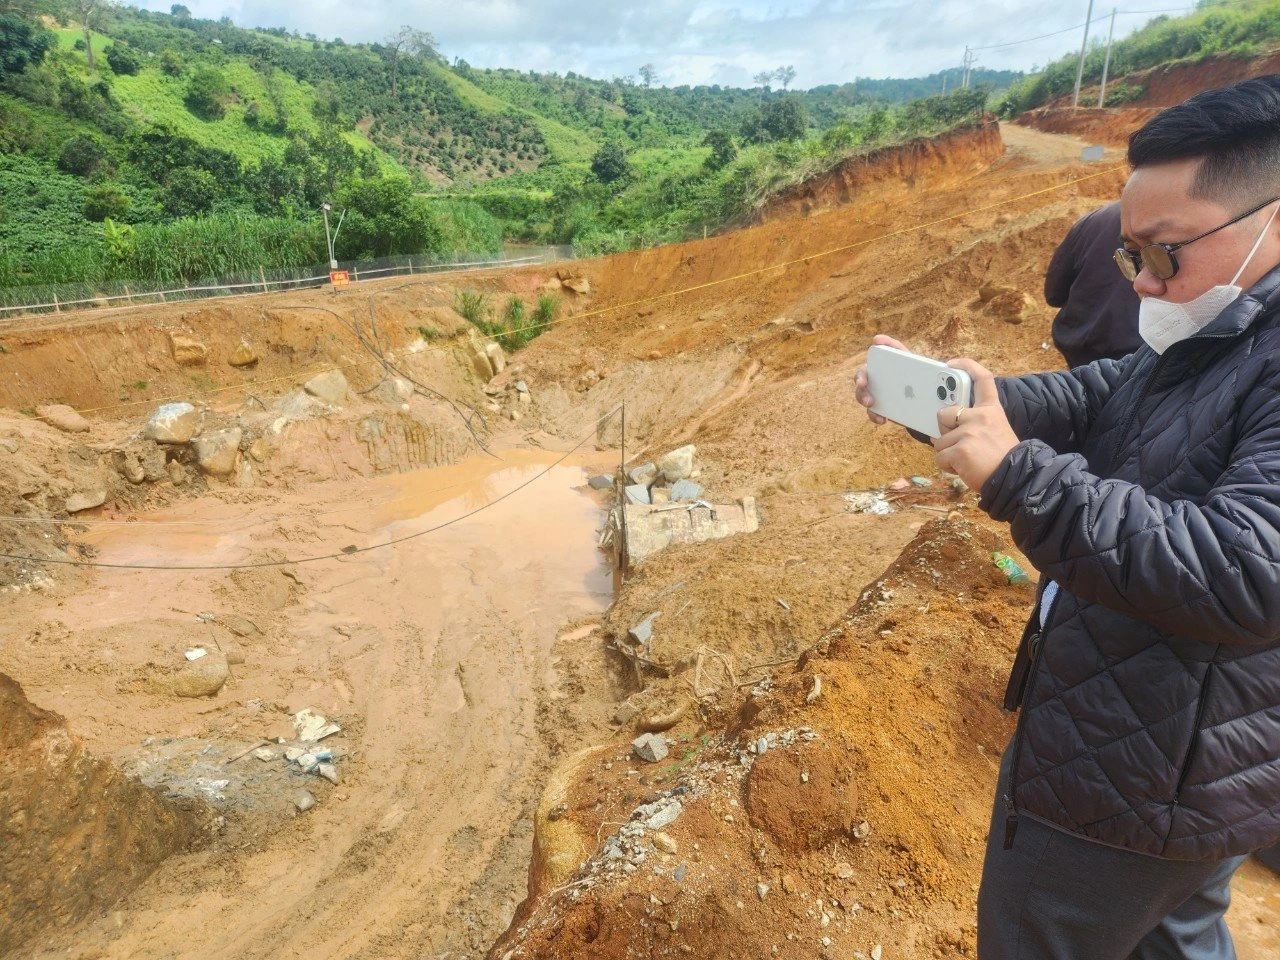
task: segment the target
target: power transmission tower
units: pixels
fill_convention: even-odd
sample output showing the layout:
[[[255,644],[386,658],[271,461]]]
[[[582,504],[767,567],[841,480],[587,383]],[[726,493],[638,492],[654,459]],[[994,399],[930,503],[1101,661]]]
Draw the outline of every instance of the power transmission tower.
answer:
[[[1108,77],[1109,63],[1111,54],[1115,20],[1118,11],[1114,8],[1111,17],[1101,81],[1098,103],[1099,108],[1105,107],[1105,102],[1106,88]]]
[[[1073,98],[1073,110],[1079,106],[1080,91],[1083,75],[1084,63],[1090,27],[1092,20],[1092,12],[1094,0],[1089,0],[1088,9],[1082,42]]]

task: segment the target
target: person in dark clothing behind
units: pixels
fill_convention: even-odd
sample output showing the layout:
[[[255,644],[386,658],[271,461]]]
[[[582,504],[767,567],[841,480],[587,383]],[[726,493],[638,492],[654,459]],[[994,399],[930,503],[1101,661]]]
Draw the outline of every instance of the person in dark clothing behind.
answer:
[[[979,960],[1235,960],[1225,915],[1232,875],[1246,854],[1280,842],[1280,74],[1202,93],[1155,116],[1131,137],[1117,267],[1139,292],[1141,348],[1119,361],[1103,360],[1064,371],[998,378],[969,358],[948,361],[973,377],[975,405],[938,411],[937,463],[982,494],[979,505],[993,520],[1010,523],[1011,538],[1041,573],[1039,597],[1018,647],[1004,704],[1021,715],[1012,741],[1003,753],[978,903]],[[859,403],[872,407],[865,366],[855,376]]]
[[[1070,368],[1079,367],[1099,359],[1120,359],[1135,351],[1142,343],[1138,330],[1139,299],[1132,286],[1116,269],[1113,257],[1121,235],[1121,203],[1117,201],[1085,215],[1073,226],[1055,252],[1049,264],[1044,287],[1045,300],[1050,306],[1060,308],[1052,324],[1052,339]]]

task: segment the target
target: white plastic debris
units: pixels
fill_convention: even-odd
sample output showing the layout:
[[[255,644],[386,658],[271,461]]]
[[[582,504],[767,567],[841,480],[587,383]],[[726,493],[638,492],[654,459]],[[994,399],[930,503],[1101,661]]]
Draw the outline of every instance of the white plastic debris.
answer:
[[[195,661],[207,655],[207,651],[203,648],[194,648],[186,651],[184,655],[187,661]]]
[[[298,740],[302,742],[316,742],[341,731],[339,724],[329,722],[325,716],[307,707],[293,716],[293,724]]]

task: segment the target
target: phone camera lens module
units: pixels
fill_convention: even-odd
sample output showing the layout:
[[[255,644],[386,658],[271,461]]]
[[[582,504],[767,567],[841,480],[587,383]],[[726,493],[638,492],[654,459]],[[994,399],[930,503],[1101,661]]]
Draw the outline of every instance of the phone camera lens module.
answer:
[[[947,391],[945,387],[939,386],[937,389],[938,400],[947,400]]]
[[[955,391],[958,385],[956,378],[952,376],[948,376],[945,381],[947,390],[953,392]]]

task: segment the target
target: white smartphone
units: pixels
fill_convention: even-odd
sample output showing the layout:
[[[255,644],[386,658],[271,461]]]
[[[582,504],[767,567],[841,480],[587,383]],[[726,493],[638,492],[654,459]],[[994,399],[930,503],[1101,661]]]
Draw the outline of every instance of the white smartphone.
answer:
[[[867,357],[868,388],[875,401],[870,411],[905,427],[934,438],[941,436],[937,421],[938,410],[950,406],[968,407],[972,405],[972,379],[964,371],[949,367],[944,363],[920,355],[886,346],[874,345],[869,349]]]

